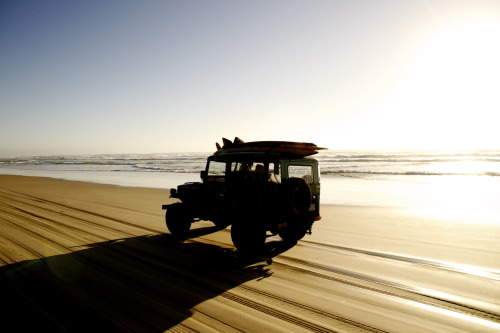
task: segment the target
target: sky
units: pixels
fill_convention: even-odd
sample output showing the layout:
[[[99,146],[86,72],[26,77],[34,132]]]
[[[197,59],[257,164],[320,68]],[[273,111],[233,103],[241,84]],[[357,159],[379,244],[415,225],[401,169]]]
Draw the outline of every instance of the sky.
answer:
[[[0,156],[124,153],[207,152],[215,150],[215,142],[238,137],[246,141],[277,140],[313,142],[333,150],[398,150],[431,149],[446,150],[499,149],[500,142],[500,0],[354,0],[350,1],[290,0],[253,1],[207,0],[159,1],[97,0],[75,1],[53,0],[1,0],[0,5]]]

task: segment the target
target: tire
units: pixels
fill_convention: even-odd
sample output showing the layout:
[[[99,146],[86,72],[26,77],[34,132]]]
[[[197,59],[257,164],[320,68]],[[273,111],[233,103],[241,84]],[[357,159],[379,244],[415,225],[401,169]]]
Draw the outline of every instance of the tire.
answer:
[[[284,240],[288,242],[296,242],[304,237],[309,227],[306,227],[308,224],[309,209],[312,203],[312,193],[308,184],[302,178],[289,178],[285,184],[284,193],[284,217],[287,225],[278,230],[278,235]]]
[[[304,217],[308,215],[310,206],[312,203],[312,194],[311,190],[309,186],[303,179],[297,178],[291,178],[287,180],[285,191],[285,202],[286,208],[292,215]]]
[[[186,215],[184,206],[180,203],[176,203],[168,207],[166,213],[165,218],[167,227],[173,237],[177,239],[184,240],[186,237],[191,225],[191,219]]]
[[[215,223],[213,224],[219,228],[223,229],[227,227],[232,223],[224,220],[216,220],[212,222]]]
[[[227,227],[231,224],[231,219],[226,212],[226,214],[224,214],[222,213],[223,209],[221,208],[219,208],[219,209],[212,220],[211,218],[211,220],[214,224],[216,226],[219,228],[223,229]]]
[[[287,226],[282,228],[278,230],[278,234],[284,241],[292,243],[296,242],[304,237],[307,231],[304,227],[305,223],[304,218],[300,217],[290,218],[288,222],[287,221]]]
[[[262,250],[265,243],[266,237],[266,231],[264,227],[260,222],[256,221],[252,221],[249,219],[244,219],[232,224],[231,231],[231,238],[234,245],[240,252],[247,254],[258,254]]]

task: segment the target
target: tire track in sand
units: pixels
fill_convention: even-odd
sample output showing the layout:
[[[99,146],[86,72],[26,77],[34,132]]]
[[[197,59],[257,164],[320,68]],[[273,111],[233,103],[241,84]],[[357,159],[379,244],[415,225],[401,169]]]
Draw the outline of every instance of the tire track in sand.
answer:
[[[159,249],[152,252],[144,251],[144,244],[152,245],[147,242],[137,242],[132,246],[114,246],[115,240],[105,239],[97,233],[88,232],[89,227],[102,229],[119,234],[125,243],[133,235],[94,221],[97,219],[108,219],[128,226],[132,224],[111,217],[86,211],[48,200],[19,194],[2,195],[0,212],[6,226],[52,248],[66,258],[56,255],[57,260],[66,262],[59,273],[77,279],[78,273],[76,267],[85,267],[86,274],[91,277],[85,280],[86,288],[64,288],[56,276],[47,276],[43,268],[38,268],[32,272],[38,279],[28,278],[30,286],[50,286],[61,290],[60,299],[67,300],[63,303],[68,306],[68,299],[76,301],[78,310],[88,311],[90,307],[102,315],[95,317],[110,325],[121,327],[117,318],[123,319],[123,313],[127,313],[127,322],[132,326],[146,328],[168,326],[173,325],[182,330],[182,324],[162,324],[166,319],[162,317],[165,312],[175,312],[175,304],[169,306],[169,293],[160,298],[162,291],[170,288],[162,288],[162,282],[157,280],[152,283],[143,283],[160,272],[162,276],[175,275],[171,288],[181,279],[232,303],[236,303],[267,316],[273,317],[275,322],[286,322],[287,327],[301,328],[309,331],[324,332],[331,331],[331,327],[319,325],[304,318],[315,310],[287,302],[282,298],[269,296],[256,302],[247,290],[246,295],[222,288],[216,277],[209,282],[193,273],[189,262],[199,255],[199,250],[189,253],[184,248],[174,256],[189,264],[182,266],[176,261],[174,266],[168,262],[173,256],[154,258]],[[32,287],[28,287],[19,281],[9,280],[10,285],[33,304],[40,304],[39,308],[44,307],[43,292],[37,293],[33,296]],[[117,307],[122,313],[109,307],[108,303],[116,302],[116,299],[104,297],[96,300],[88,296],[84,289],[89,287],[107,295],[107,289],[114,291],[111,295],[123,297],[118,295],[121,291],[126,290],[125,301]],[[197,309],[192,316],[206,325],[221,331],[239,331]],[[107,249],[96,261],[95,255],[85,256],[86,250],[72,252],[70,243],[78,243],[83,241],[105,243],[99,246],[101,252]],[[14,245],[39,258],[44,258],[45,253],[31,244],[5,239],[5,250]],[[59,316],[53,318],[53,305],[47,307],[46,315],[60,327],[71,328],[71,325]],[[360,325],[337,316],[332,316],[324,313],[330,320],[334,319],[348,327],[360,329]],[[131,302],[138,302],[145,309],[140,311],[134,305],[132,314],[127,308]],[[116,268],[121,261],[127,262],[135,269]],[[276,304],[276,300],[288,307],[288,311],[283,311]],[[19,257],[8,255],[11,262],[19,261]],[[380,332],[366,326],[361,330]],[[103,313],[109,315],[109,318],[101,318]],[[153,232],[151,228],[141,228],[146,231]],[[65,238],[65,244],[61,244],[59,240]],[[140,274],[142,270],[146,272],[147,277]],[[233,286],[233,281],[225,282]],[[235,289],[240,288],[237,282]]]
[[[220,331],[243,331],[242,327],[232,324],[229,318],[216,318],[209,307],[228,307],[234,316],[245,310],[272,324],[297,330],[323,332],[335,329],[353,331],[384,332],[379,328],[308,305],[290,299],[281,293],[266,290],[247,283],[262,276],[249,273],[242,274],[241,268],[225,267],[232,256],[224,255],[220,248],[208,247],[204,239],[192,239],[183,244],[171,242],[168,235],[158,236],[158,231],[110,216],[31,196],[12,192],[1,195],[0,213],[3,219],[9,219],[7,226],[58,249],[62,253],[69,250],[70,254],[58,255],[54,260],[84,268],[87,272],[82,284],[75,289],[64,289],[56,278],[47,276],[43,268],[38,269],[41,282],[62,289],[63,299],[75,300],[84,311],[93,308],[98,312],[96,322],[122,328],[131,327],[155,330],[168,328],[188,331],[210,327]],[[422,294],[408,286],[364,274],[282,255],[276,258],[272,267],[276,272],[287,271],[304,276],[303,281],[311,279],[323,279],[373,293],[428,305],[466,314],[475,316],[498,322],[498,315],[433,298]],[[3,249],[7,250],[14,245],[22,247],[42,258],[44,254],[21,242],[8,243],[11,239],[3,238]],[[28,286],[16,281],[15,285],[19,292],[31,297]],[[122,229],[135,228],[150,235],[139,237]],[[91,242],[89,250],[71,247],[70,242],[77,244]],[[69,265],[65,274],[81,279],[77,271]],[[53,319],[64,327],[72,327],[64,319],[58,318]],[[116,235],[115,239],[105,238],[99,230]],[[352,253],[376,256],[354,248]],[[43,293],[34,300],[44,305]],[[96,291],[102,295],[88,295],[87,289]],[[404,259],[377,256],[385,260]],[[203,304],[208,299],[213,300],[208,307]],[[61,246],[60,238],[66,238],[66,243]],[[113,226],[107,225],[105,221],[114,222]]]

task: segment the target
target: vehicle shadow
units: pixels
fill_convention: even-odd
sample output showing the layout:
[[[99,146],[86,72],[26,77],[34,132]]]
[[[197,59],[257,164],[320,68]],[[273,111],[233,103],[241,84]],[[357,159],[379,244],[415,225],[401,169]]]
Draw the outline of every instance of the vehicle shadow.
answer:
[[[75,247],[71,253],[20,262],[0,267],[0,290],[4,306],[2,324],[16,331],[40,330],[57,331],[121,331],[162,332],[178,325],[192,325],[185,320],[203,312],[192,308],[216,297],[226,297],[230,290],[248,281],[264,279],[272,275],[271,267],[265,264],[274,256],[287,250],[292,246],[277,242],[267,242],[264,257],[241,257],[233,250],[190,240],[178,242],[168,234],[158,234],[100,242],[88,245],[81,249]],[[204,232],[216,230],[212,228]],[[203,230],[196,232],[202,234]]]
[[[266,241],[261,251],[255,255],[247,255],[239,253],[236,249],[225,249],[226,253],[237,259],[236,263],[243,266],[265,261],[269,264],[271,264],[273,258],[295,246],[298,242],[288,242],[281,240],[276,240]],[[189,230],[186,239],[193,239],[226,229],[226,227],[212,226],[203,227]],[[268,238],[272,236],[268,234]]]

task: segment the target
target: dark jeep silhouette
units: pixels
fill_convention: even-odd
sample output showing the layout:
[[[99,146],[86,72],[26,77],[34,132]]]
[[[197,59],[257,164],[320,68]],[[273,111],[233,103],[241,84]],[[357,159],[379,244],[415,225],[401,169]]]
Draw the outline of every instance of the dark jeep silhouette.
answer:
[[[279,141],[253,142],[244,143],[237,138],[234,143],[224,139],[225,145],[208,158],[205,170],[201,172],[202,182],[185,183],[171,190],[171,197],[178,198],[181,202],[161,206],[166,210],[166,224],[172,235],[180,239],[185,238],[192,222],[199,220],[207,220],[222,228],[231,225],[231,238],[237,249],[242,252],[258,252],[265,243],[267,232],[279,236],[286,241],[295,243],[311,231],[313,222],[320,219],[320,178],[317,160],[308,156],[316,153],[319,148],[312,144]]]

